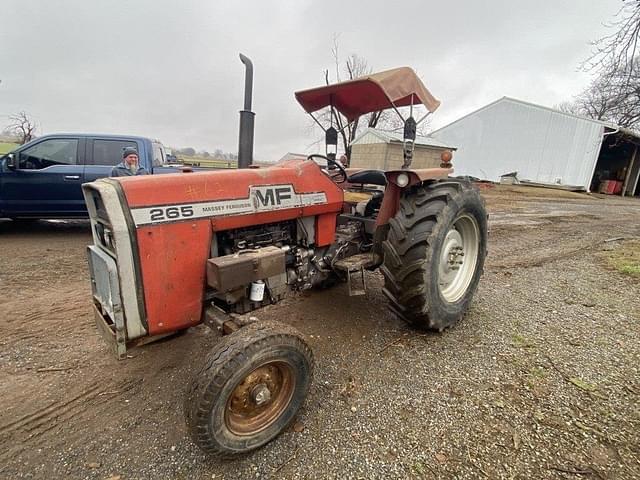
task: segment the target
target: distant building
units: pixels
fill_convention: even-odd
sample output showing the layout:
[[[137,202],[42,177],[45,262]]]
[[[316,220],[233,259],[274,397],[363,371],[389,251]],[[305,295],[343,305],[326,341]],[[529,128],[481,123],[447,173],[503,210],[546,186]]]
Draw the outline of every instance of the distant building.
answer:
[[[368,128],[353,140],[351,144],[351,152],[350,167],[359,168],[389,170],[400,169],[404,161],[402,132],[391,132]],[[432,168],[439,167],[441,162],[440,156],[443,150],[455,150],[455,148],[441,140],[425,136],[417,136],[411,168]]]
[[[468,175],[488,180],[499,181],[502,175],[517,171],[517,179],[539,183],[561,185],[588,191],[604,191],[608,193],[623,193],[627,195],[640,195],[640,157],[637,153],[640,137],[639,133],[620,128],[613,124],[577,116],[542,106],[507,97],[503,97],[435,131],[431,135],[444,142],[458,145],[458,150],[453,158],[453,165],[456,175]]]

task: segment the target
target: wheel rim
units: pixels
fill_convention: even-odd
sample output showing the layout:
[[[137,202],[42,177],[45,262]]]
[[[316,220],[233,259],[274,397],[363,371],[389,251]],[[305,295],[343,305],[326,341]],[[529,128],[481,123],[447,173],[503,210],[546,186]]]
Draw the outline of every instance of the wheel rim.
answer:
[[[253,435],[265,429],[277,420],[287,408],[292,398],[295,386],[295,378],[292,366],[284,362],[277,361],[264,364],[255,369],[242,379],[236,386],[228,399],[225,411],[225,422],[229,430],[237,435]]]
[[[446,235],[443,243],[439,263],[439,289],[442,296],[447,302],[453,303],[463,297],[470,285],[474,275],[478,258],[480,238],[477,221],[471,216],[466,214],[458,217]]]

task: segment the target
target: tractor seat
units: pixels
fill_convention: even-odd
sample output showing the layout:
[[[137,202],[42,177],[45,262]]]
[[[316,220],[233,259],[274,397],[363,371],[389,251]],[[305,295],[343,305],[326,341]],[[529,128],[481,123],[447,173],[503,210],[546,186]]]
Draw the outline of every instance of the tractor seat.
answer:
[[[371,184],[375,185],[386,186],[387,182],[385,174],[382,170],[361,170],[347,177],[347,182],[354,184]]]

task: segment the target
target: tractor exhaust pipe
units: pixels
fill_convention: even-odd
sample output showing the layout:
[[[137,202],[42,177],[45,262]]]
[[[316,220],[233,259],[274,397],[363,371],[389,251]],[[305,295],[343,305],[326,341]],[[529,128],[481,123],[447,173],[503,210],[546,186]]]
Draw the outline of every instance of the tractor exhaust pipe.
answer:
[[[252,105],[253,65],[249,58],[242,54],[239,54],[240,59],[245,66],[245,79],[244,102],[244,109],[240,111],[239,145],[238,150],[238,168],[249,168],[253,161],[254,124],[255,113],[251,111]]]

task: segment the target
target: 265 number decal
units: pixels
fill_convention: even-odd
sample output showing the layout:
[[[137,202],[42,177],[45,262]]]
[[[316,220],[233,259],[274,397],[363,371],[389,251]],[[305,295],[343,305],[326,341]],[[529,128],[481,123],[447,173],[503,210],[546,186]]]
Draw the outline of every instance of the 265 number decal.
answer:
[[[194,215],[193,206],[181,206],[179,207],[168,207],[154,208],[149,211],[150,217],[151,222],[155,222],[167,220],[174,220],[184,218],[192,217]]]

